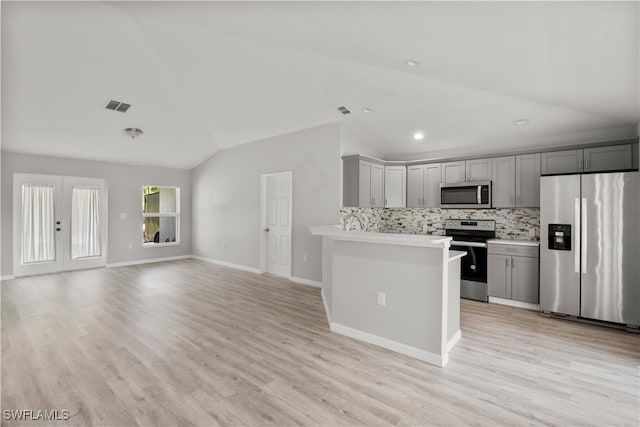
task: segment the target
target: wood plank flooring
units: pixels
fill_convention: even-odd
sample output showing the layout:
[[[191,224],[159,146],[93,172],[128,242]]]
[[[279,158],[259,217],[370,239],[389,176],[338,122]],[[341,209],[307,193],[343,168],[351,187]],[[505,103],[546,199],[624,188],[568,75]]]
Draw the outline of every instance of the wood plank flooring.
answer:
[[[463,300],[461,313],[462,339],[450,354],[451,362],[443,369],[329,332],[319,290],[271,277],[247,273],[190,260],[136,266],[75,272],[4,281],[2,285],[2,409],[70,409],[71,417],[68,422],[14,421],[1,420],[3,425],[209,426],[260,425],[487,425],[640,425],[640,337],[617,330],[542,317],[533,311]]]

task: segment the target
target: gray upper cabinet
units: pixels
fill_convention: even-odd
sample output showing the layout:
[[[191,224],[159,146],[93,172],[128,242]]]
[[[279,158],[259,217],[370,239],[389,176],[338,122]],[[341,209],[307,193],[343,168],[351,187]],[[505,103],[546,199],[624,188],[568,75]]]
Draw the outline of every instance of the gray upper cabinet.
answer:
[[[541,153],[541,175],[560,174],[566,174],[582,172],[583,164],[583,152],[582,148],[577,150],[570,150]]]
[[[431,208],[436,208],[440,206],[440,190],[441,168],[441,164],[437,163],[438,164],[428,164],[424,165],[425,170],[424,173],[424,207]]]
[[[423,176],[424,172],[424,165],[407,166],[407,207],[412,208],[418,208],[423,207],[423,203],[422,203],[424,191],[423,190],[423,184],[424,180]]]
[[[428,207],[439,207],[440,203],[440,190],[439,186],[441,177],[441,166],[438,162],[437,164],[430,164],[407,166],[407,207],[419,208]]]
[[[441,182],[446,183],[465,182],[465,161],[464,161],[446,162],[441,164]]]
[[[519,155],[515,157],[516,162],[515,173],[516,171],[515,182],[516,207],[540,207],[540,153],[534,153],[536,154]]]
[[[632,168],[632,149],[631,144],[625,144],[623,145],[609,146],[584,149],[584,168],[584,172],[597,172],[604,171],[627,170]]]
[[[492,173],[492,205],[497,208],[506,207],[511,207],[515,206],[516,200],[516,160],[514,156],[506,156],[492,159],[493,170]]]
[[[376,164],[372,164],[371,169],[371,176],[370,183],[371,187],[370,191],[372,200],[371,203],[371,207],[385,207],[385,184],[384,177],[385,175],[384,166]]]
[[[578,173],[628,170],[633,168],[632,149],[631,144],[622,144],[620,145],[615,145],[581,149],[549,152],[541,154],[541,175],[565,174]]]
[[[385,166],[384,169],[385,176],[384,177],[384,191],[385,207],[406,207],[406,185],[407,181],[406,174],[406,166]]]
[[[384,176],[385,174],[383,165],[365,160],[361,160],[359,155],[343,157],[343,207],[384,207]]]
[[[481,159],[465,160],[465,181],[483,181],[492,179],[492,159]]]

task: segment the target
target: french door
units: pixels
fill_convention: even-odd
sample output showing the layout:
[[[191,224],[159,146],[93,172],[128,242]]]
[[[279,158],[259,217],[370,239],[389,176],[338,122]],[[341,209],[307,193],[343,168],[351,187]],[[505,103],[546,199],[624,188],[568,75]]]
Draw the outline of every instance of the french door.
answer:
[[[14,174],[14,210],[13,214],[14,254],[14,275],[18,277],[79,269],[100,267],[105,265],[106,247],[107,203],[105,180],[101,179],[27,174]]]

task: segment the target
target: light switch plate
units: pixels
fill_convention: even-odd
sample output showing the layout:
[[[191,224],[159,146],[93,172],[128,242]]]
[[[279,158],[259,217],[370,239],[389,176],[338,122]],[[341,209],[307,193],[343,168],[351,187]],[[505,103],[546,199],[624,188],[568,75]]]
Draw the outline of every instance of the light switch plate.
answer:
[[[120,213],[120,219],[122,220],[126,220],[128,216],[127,213]]]

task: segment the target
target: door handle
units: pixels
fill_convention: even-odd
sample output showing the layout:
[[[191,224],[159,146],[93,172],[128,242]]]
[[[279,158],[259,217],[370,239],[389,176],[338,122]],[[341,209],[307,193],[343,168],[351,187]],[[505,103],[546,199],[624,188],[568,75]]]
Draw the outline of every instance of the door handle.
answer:
[[[269,232],[271,230],[269,228],[265,228],[264,230],[265,232]]]
[[[479,184],[477,187],[477,203],[480,204],[481,204],[481,187]]]
[[[61,229],[62,228],[58,227],[56,229],[57,232],[61,231]]]
[[[580,273],[580,239],[575,231],[578,231],[574,229],[574,233],[572,233],[572,237],[574,240],[574,272]],[[575,197],[574,202],[574,223],[573,227],[576,228],[580,227],[580,199]]]
[[[586,265],[587,261],[587,249],[588,245],[586,239],[587,241],[587,216],[586,207],[587,199],[582,197],[582,218],[580,226],[581,226],[581,253],[582,257],[581,264],[581,273],[586,275],[587,271]]]

